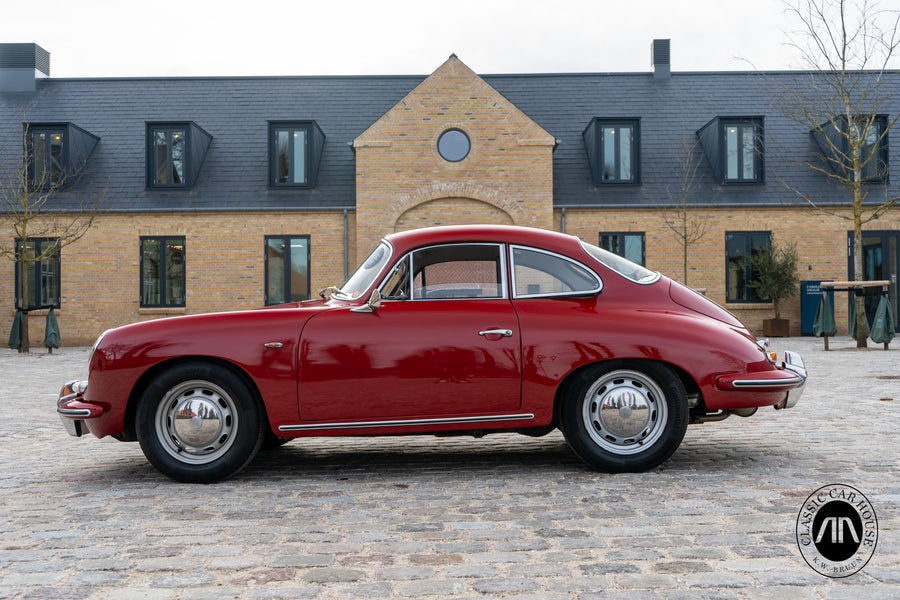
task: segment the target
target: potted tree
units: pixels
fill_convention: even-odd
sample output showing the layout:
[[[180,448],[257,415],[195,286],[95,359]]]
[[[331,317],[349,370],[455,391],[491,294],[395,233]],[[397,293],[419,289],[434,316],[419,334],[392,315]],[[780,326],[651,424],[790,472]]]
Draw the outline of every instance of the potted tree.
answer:
[[[763,320],[763,335],[774,337],[785,337],[790,335],[790,320],[781,318],[780,304],[782,300],[787,299],[797,294],[799,287],[799,278],[797,274],[798,256],[795,244],[783,246],[777,245],[773,239],[769,246],[753,253],[749,258],[753,277],[751,285],[762,298],[769,298],[773,301],[774,318]]]

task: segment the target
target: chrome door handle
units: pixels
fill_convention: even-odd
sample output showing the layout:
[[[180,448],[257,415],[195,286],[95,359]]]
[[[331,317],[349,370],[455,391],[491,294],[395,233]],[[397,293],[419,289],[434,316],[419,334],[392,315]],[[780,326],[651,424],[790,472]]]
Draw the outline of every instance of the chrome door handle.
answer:
[[[513,333],[511,329],[494,329],[490,330],[483,330],[478,332],[478,336],[495,335],[500,335],[504,337],[512,337]]]

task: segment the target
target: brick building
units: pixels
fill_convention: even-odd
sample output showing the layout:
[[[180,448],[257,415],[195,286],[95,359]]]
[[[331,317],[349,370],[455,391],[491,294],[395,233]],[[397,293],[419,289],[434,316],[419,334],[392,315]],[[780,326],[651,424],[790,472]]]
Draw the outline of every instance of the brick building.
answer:
[[[756,297],[743,256],[773,240],[798,244],[802,280],[843,279],[852,276],[847,223],[810,208],[788,185],[833,206],[845,204],[843,192],[800,162],[816,153],[814,136],[772,108],[771,85],[807,85],[809,73],[670,72],[667,40],[655,40],[653,71],[641,73],[478,75],[454,55],[428,76],[55,79],[49,76],[49,55],[35,44],[0,44],[0,165],[22,164],[23,124],[28,123],[26,144],[46,173],[79,172],[78,182],[52,195],[54,214],[63,215],[101,198],[100,210],[88,234],[29,275],[34,297],[55,306],[65,344],[88,344],[105,328],[160,316],[250,308],[304,298],[344,279],[381,236],[394,231],[437,224],[506,223],[565,231],[682,280],[681,244],[666,224],[681,206],[685,166],[697,172],[687,201],[690,219],[703,224],[706,233],[689,248],[688,283],[729,309],[756,331],[772,313],[772,303]],[[893,209],[866,231],[866,278],[893,279],[892,302],[897,315],[897,272],[900,259],[900,209]],[[0,331],[10,331],[17,296],[13,263],[0,264]],[[884,144],[885,175],[869,188],[871,203],[900,192],[889,176],[900,168],[899,155]],[[894,95],[878,108],[886,116],[900,112],[900,76],[890,73]],[[800,299],[785,304],[794,335],[801,331]],[[846,329],[847,297],[836,297],[838,327]],[[45,311],[33,312],[32,339],[39,344]]]

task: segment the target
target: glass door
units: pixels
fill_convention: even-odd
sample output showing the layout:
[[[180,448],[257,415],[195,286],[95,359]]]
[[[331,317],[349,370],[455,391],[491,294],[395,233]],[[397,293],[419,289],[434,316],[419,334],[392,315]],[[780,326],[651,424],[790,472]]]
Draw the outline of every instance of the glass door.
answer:
[[[862,241],[864,280],[868,281],[879,280],[887,280],[891,281],[889,294],[896,332],[900,332],[900,317],[898,311],[898,265],[900,261],[900,231],[864,231]],[[881,295],[866,296],[866,310],[869,321],[873,319]],[[854,280],[854,255],[853,236],[852,232],[848,232],[848,243],[850,258],[848,269],[850,279]]]

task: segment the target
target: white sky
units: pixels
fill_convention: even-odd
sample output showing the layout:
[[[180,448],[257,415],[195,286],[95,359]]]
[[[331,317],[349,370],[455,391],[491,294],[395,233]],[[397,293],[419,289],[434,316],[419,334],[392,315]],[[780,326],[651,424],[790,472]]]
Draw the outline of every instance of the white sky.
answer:
[[[653,38],[670,38],[673,71],[781,69],[797,67],[784,32],[797,28],[779,0],[591,0],[368,0],[258,0],[236,3],[221,0],[0,0],[0,42],[35,42],[50,52],[52,77],[400,74],[431,74],[452,52],[477,73],[650,71],[650,45]]]

